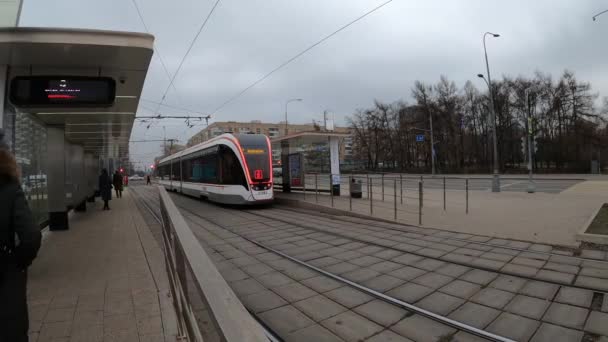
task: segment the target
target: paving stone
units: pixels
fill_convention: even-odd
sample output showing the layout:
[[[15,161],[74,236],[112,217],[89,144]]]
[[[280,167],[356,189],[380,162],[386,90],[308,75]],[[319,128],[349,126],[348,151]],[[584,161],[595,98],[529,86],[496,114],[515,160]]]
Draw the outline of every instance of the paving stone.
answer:
[[[507,262],[514,258],[512,257],[514,256],[505,254],[490,252],[488,252],[483,254],[479,257],[486,259],[494,260],[498,261]]]
[[[516,256],[520,253],[520,251],[512,249],[503,248],[497,247],[499,248],[495,248],[491,249],[492,252]]]
[[[259,292],[266,290],[259,282],[252,278],[248,278],[248,279],[236,281],[231,283],[230,285],[234,292],[239,296],[243,296]]]
[[[305,267],[299,265],[285,270],[284,269],[283,273],[295,280],[298,281],[311,278],[317,276],[318,274],[317,272]]]
[[[521,278],[505,275],[501,275],[488,286],[510,292],[518,292],[522,288],[526,281],[526,280]]]
[[[137,319],[137,328],[138,334],[142,335],[161,334],[163,333],[163,323],[160,314],[155,316],[150,316],[139,319]]]
[[[104,332],[103,341],[106,342],[127,342],[138,341],[139,337],[136,330],[126,330],[124,331],[116,331]]]
[[[543,280],[551,281],[556,282],[563,284],[571,284],[575,276],[576,275],[554,271],[542,269],[535,275],[535,278]]]
[[[320,323],[335,334],[347,341],[358,341],[363,340],[383,330],[383,327],[359,315],[352,311],[347,311],[322,322]]]
[[[348,310],[347,308],[331,300],[323,295],[318,295],[311,297],[295,303],[293,305],[315,321],[318,322]]]
[[[582,261],[581,267],[586,268],[592,268],[599,269],[608,270],[608,263],[607,263],[604,261],[589,260],[587,259]]]
[[[553,248],[552,246],[543,244],[533,244],[527,248],[529,249],[527,250],[542,252],[551,252]]]
[[[467,299],[476,293],[481,289],[480,285],[460,280],[455,280],[450,283],[439,289],[440,292],[452,295],[460,298]]]
[[[71,321],[66,321],[64,322],[60,322],[46,323],[42,324],[39,335],[39,340],[43,340],[46,339],[50,340],[54,338],[69,337],[72,323]]]
[[[322,257],[317,259],[311,260],[308,261],[308,263],[314,266],[322,268],[326,266],[328,266],[339,263],[343,260],[332,257],[325,256],[327,257]]]
[[[69,308],[52,308],[48,310],[44,318],[43,322],[46,323],[60,322],[69,321],[73,321],[75,311],[75,307],[71,307]]]
[[[111,331],[115,331],[130,330],[136,331],[136,320],[134,314],[125,314],[123,315],[104,316],[103,326],[104,324],[104,333]]]
[[[275,270],[265,264],[261,263],[250,265],[249,265],[241,269],[251,276],[257,276],[269,273],[274,271]]]
[[[353,310],[363,316],[383,326],[387,327],[397,322],[405,317],[408,313],[407,311],[401,308],[383,301],[376,299],[357,307]]]
[[[490,272],[482,270],[474,269],[460,277],[460,279],[465,281],[475,283],[481,285],[486,285],[493,281],[498,275],[497,273]]]
[[[563,304],[556,303],[552,303],[551,305],[543,317],[543,321],[553,323],[559,325],[573,328],[578,329],[582,329],[589,310],[574,306]]]
[[[380,292],[385,292],[398,286],[404,283],[405,281],[401,279],[384,274],[378,276],[363,282],[363,285],[370,288]]]
[[[407,243],[401,243],[396,245],[395,244],[394,248],[400,251],[405,252],[414,252],[421,249],[425,247],[426,246],[420,246]],[[413,242],[413,240],[409,240],[407,241]]]
[[[349,251],[337,254],[336,254],[332,257],[337,258],[343,261],[346,261],[363,256],[363,254],[355,251]]]
[[[391,271],[393,272],[387,273],[395,277],[406,280],[411,280],[420,276],[426,273],[427,273],[427,271],[417,268],[409,266],[405,266],[405,267],[395,270]]]
[[[332,279],[325,276],[319,276],[302,281],[302,284],[320,293],[329,291],[343,286],[342,283]]]
[[[260,292],[242,297],[241,299],[245,306],[254,312],[259,313],[282,306],[287,304],[287,302],[279,296],[271,291],[267,290]]]
[[[462,247],[481,251],[485,252],[489,251],[494,247],[478,244],[474,243],[470,243]]]
[[[272,289],[275,293],[282,297],[286,300],[291,303],[304,299],[311,297],[317,294],[316,292],[303,285],[299,283],[290,283],[290,284],[279,286]]]
[[[545,264],[545,260],[540,260],[518,256],[511,261],[511,263],[521,265],[527,266],[535,268],[540,268]]]
[[[281,336],[287,335],[303,328],[314,324],[314,322],[301,312],[291,305],[285,306],[261,313],[259,316],[263,321]]]
[[[380,275],[380,273],[371,269],[367,268],[363,268],[356,270],[342,274],[342,278],[343,277],[352,281],[357,282],[362,282]]]
[[[408,303],[413,303],[421,299],[432,292],[433,292],[433,289],[428,287],[412,283],[407,283],[388,292],[387,295],[400,299]]]
[[[384,273],[389,273],[389,272],[397,269],[402,267],[402,265],[401,264],[389,261],[382,261],[384,262],[377,263],[369,267],[370,268],[376,271]]]
[[[343,342],[343,340],[325,328],[317,324],[315,324],[299,330],[288,335],[283,339],[287,342],[309,342],[313,341],[318,342]]]
[[[446,316],[448,314],[461,305],[466,301],[463,299],[439,292],[435,292],[416,303],[416,305],[431,312]]]
[[[373,336],[370,338],[365,341],[367,342],[413,342],[413,341],[397,334],[389,330],[385,330],[378,334]]]
[[[566,328],[546,323],[542,323],[540,327],[532,338],[531,342],[562,342],[581,341],[584,332],[580,331]]]
[[[552,255],[548,260],[552,262],[565,264],[577,266],[581,264],[582,264],[582,260],[578,258],[574,258],[570,256],[562,255]],[[551,253],[555,253],[560,251],[554,251]]]
[[[587,267],[583,267],[581,271],[580,272],[581,275],[599,278],[604,278],[604,279],[608,278],[608,269],[602,269]]]
[[[460,331],[454,335],[450,341],[451,342],[486,342],[489,340],[470,334],[463,331]]]
[[[583,276],[578,276],[575,283],[577,285],[594,289],[597,289],[603,291],[608,291],[608,281],[605,279]]]
[[[402,320],[390,328],[393,331],[414,341],[437,341],[442,338],[449,336],[455,332],[455,329],[440,323],[419,315],[413,315]]]
[[[379,252],[373,255],[375,256],[386,260],[393,259],[403,254],[403,253],[398,251],[389,249],[385,249],[385,250]]]
[[[444,262],[432,259],[424,259],[420,261],[419,261],[413,265],[414,267],[422,269],[429,271],[433,271],[445,265],[446,263]]]
[[[340,304],[348,308],[352,308],[372,300],[374,298],[356,289],[349,286],[345,286],[325,293],[325,295]]]
[[[604,260],[606,256],[606,252],[604,251],[583,249],[581,252],[580,257],[584,258],[600,260]]]
[[[350,263],[360,266],[364,267],[379,263],[383,261],[384,260],[373,256],[366,255],[366,256],[361,257],[349,260]]]
[[[392,259],[392,261],[398,263],[407,265],[411,265],[423,259],[423,257],[407,253],[402,255],[401,255]]]
[[[531,259],[540,260],[546,261],[549,260],[550,256],[549,254],[545,254],[530,252],[522,252],[517,256]]]
[[[451,282],[454,278],[437,273],[433,272],[430,272],[426,274],[412,280],[412,282],[431,288],[436,289],[441,287]]]
[[[511,240],[507,245],[508,246],[518,249],[527,249],[533,244],[529,242]]]
[[[532,277],[538,273],[539,269],[537,268],[522,265],[510,264],[506,264],[501,270],[501,272],[518,275],[519,276]]]
[[[456,278],[471,270],[472,269],[468,267],[455,264],[447,264],[447,265],[440,267],[434,272]]]
[[[551,262],[547,262],[543,267],[543,269],[551,270],[560,272],[565,273],[576,274],[578,273],[580,268],[577,266],[565,264]]]
[[[369,245],[364,247],[356,250],[359,252],[365,254],[372,254],[377,253],[383,250],[384,248],[377,246]],[[384,237],[388,237],[391,235],[386,235],[388,236],[384,236]]]
[[[415,252],[418,254],[423,255],[428,257],[437,258],[447,253],[445,251],[437,249],[429,248],[424,248],[417,251]]]
[[[608,312],[608,295],[604,294],[604,298],[603,303],[601,310],[604,312]]]
[[[471,301],[480,304],[499,309],[501,309],[510,302],[514,295],[513,293],[489,287],[487,287],[478,292],[476,295],[471,298]]]
[[[585,326],[584,330],[600,335],[608,336],[608,313],[604,313],[597,311],[592,311],[589,317]]]
[[[481,329],[483,329],[499,315],[501,311],[488,307],[470,302],[467,302],[449,315],[448,317],[458,321],[475,327]]]
[[[562,286],[555,300],[556,301],[561,303],[574,305],[589,308],[593,299],[593,291],[582,289]]]
[[[483,254],[484,254],[484,251],[475,249],[465,248],[459,248],[454,251],[454,253],[472,257],[478,257]]]
[[[437,250],[440,250],[446,252],[451,252],[458,248],[457,246],[453,246],[443,243],[438,243],[430,245],[430,248]]]
[[[360,268],[359,266],[346,262],[342,262],[340,263],[325,267],[323,269],[328,272],[340,275],[341,274],[356,270]]]
[[[472,264],[474,257],[464,255],[455,253],[451,253],[445,255],[441,257],[442,260],[455,263],[467,264],[468,265]]]
[[[532,336],[541,322],[538,321],[504,312],[493,322],[487,327],[487,331],[506,337],[510,338],[516,341],[528,341]]]
[[[523,295],[518,295],[512,299],[510,303],[506,306],[504,310],[515,314],[538,320],[542,317],[550,303],[549,301]]]
[[[507,263],[500,261],[492,260],[481,258],[476,258],[472,260],[471,264],[472,266],[494,270],[498,270],[503,267]]]

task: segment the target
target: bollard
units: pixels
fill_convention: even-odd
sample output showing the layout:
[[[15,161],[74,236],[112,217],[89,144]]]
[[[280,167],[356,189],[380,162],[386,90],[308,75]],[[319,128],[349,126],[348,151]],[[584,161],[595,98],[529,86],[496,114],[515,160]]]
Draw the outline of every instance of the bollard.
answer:
[[[422,207],[423,199],[422,201],[423,186],[422,182],[419,182],[419,220],[419,225],[422,225]]]
[[[349,181],[349,210],[352,211],[352,199],[353,195],[352,188],[353,182],[354,180],[352,175],[351,174]]]
[[[382,189],[381,193],[382,193],[381,199],[384,203],[384,174],[382,174],[381,177],[381,183]]]
[[[332,174],[330,174],[329,177],[329,188],[331,196],[331,206],[333,209],[334,205],[334,198],[333,189],[332,178]]]
[[[466,200],[466,204],[465,213],[468,214],[469,210],[469,180],[468,177],[465,181],[465,186]]]
[[[372,179],[369,179],[369,190],[370,208],[370,215],[374,216],[373,215],[373,199],[372,182],[373,184]]]
[[[443,180],[443,210],[446,211],[446,178],[444,175]]]
[[[423,181],[420,181],[419,186],[419,192],[420,206],[423,207],[423,202],[424,204],[423,197],[424,196],[423,189]],[[422,179],[422,176],[421,177]]]
[[[368,189],[368,194],[367,192],[368,199],[369,197],[369,190],[370,186],[369,171],[366,176],[367,178],[367,180],[366,185]]]
[[[318,174],[315,173],[315,200],[317,204],[318,202]]]
[[[394,179],[394,213],[394,220],[397,221],[397,198],[396,179]]]
[[[400,174],[400,203],[403,204],[403,181],[402,174]]]
[[[304,201],[306,201],[306,177],[304,172],[302,175],[303,193]]]

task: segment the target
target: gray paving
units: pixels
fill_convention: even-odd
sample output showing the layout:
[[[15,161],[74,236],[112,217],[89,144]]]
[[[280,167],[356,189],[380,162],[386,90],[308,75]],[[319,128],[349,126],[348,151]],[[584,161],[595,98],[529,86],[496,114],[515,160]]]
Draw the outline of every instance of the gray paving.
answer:
[[[302,213],[294,213],[293,217],[323,231],[317,231],[298,224],[262,218],[244,211],[223,208],[175,195],[176,205],[197,208],[197,213],[211,220],[207,222],[191,214],[185,215],[204,247],[211,251],[221,273],[231,277],[229,283],[247,307],[259,314],[266,323],[288,341],[320,340],[378,341],[385,336],[398,340],[427,341],[450,337],[455,341],[475,341],[476,338],[369,296],[357,290],[266,251],[239,237],[245,236],[276,248],[289,255],[306,255],[323,270],[330,271],[411,304],[519,340],[548,340],[561,329],[566,329],[563,335],[576,336],[598,330],[598,322],[604,322],[604,315],[590,314],[589,291],[551,283],[477,269],[472,265],[461,265],[416,254],[418,250],[426,248],[440,250],[439,244],[450,245],[453,241],[442,240],[449,236],[474,239],[475,236],[437,231],[431,237],[416,229],[406,234],[371,226],[364,228],[313,216],[306,220]],[[531,267],[552,264],[600,270],[599,265],[580,262],[576,265],[568,264],[576,259],[542,258],[503,248],[464,244],[443,252],[478,259],[485,255],[515,261],[514,266]],[[507,240],[495,239],[495,243],[505,245],[509,244],[546,250],[543,245],[521,244]],[[382,247],[351,239],[351,237],[386,245],[392,248]],[[284,310],[288,322],[276,323]],[[411,252],[393,250],[404,246]],[[219,227],[211,222],[227,226],[229,230]],[[262,300],[267,295],[269,303],[261,304]],[[336,238],[336,232],[346,238]]]

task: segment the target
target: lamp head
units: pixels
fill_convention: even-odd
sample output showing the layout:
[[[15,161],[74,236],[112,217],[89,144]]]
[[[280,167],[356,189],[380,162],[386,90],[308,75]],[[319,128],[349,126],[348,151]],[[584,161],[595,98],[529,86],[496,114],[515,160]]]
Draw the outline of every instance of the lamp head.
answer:
[[[484,78],[484,75],[482,74],[477,74],[477,77],[482,78]]]

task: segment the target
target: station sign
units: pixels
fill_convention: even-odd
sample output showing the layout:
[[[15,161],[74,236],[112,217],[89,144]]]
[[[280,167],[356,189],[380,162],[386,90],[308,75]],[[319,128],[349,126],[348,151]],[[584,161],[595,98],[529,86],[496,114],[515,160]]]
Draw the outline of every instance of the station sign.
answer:
[[[424,142],[424,137],[426,136],[422,135],[416,135],[416,142]]]
[[[115,99],[116,85],[115,80],[109,77],[63,76],[19,76],[11,79],[9,98],[12,104],[18,107],[86,107],[99,106],[103,107],[113,105]]]

